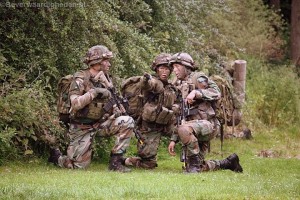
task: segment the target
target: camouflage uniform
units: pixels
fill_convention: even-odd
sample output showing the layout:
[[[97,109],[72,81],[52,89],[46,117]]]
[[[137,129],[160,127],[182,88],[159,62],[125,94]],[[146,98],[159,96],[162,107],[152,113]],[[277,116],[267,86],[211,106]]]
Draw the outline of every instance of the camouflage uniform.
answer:
[[[82,70],[74,74],[74,80],[71,84],[70,89],[71,108],[70,112],[72,117],[71,118],[69,132],[70,143],[67,150],[67,155],[60,155],[57,162],[60,167],[73,168],[84,168],[88,167],[91,161],[92,151],[92,145],[95,135],[97,134],[101,136],[115,136],[116,140],[115,145],[111,151],[111,156],[109,168],[111,170],[124,171],[128,170],[124,166],[125,159],[122,157],[130,143],[130,140],[133,135],[134,121],[130,116],[122,116],[120,110],[115,105],[108,110],[104,109],[108,102],[111,96],[111,94],[107,88],[112,86],[112,81],[108,75],[100,72],[95,76],[91,74],[90,69]],[[87,63],[90,67],[90,68],[105,59],[113,57],[106,47],[98,45],[91,48],[87,55]],[[97,77],[99,73],[102,76]]]
[[[208,142],[215,136],[219,127],[219,123],[215,116],[214,110],[212,106],[213,101],[219,99],[221,94],[217,85],[204,74],[200,72],[195,72],[196,68],[194,65],[194,61],[190,55],[186,53],[177,53],[171,57],[170,64],[174,66],[174,71],[178,79],[175,83],[175,85],[181,92],[183,100],[187,106],[188,111],[186,113],[185,117],[177,127],[177,131],[172,135],[169,149],[170,155],[174,149],[175,142],[179,140],[184,146],[185,159],[187,164],[186,171],[191,173],[203,171],[216,170],[221,168],[224,169],[231,169],[238,172],[243,171],[238,161],[240,161],[235,153],[224,160],[220,161],[216,160],[204,160]]]
[[[172,71],[172,69],[168,66],[168,62],[171,56],[172,55],[163,53],[156,57],[153,63],[152,68],[153,71],[156,71],[156,74],[151,76],[152,75],[147,74],[142,78],[140,83],[142,91],[143,97],[143,110],[139,121],[138,128],[142,136],[144,142],[143,144],[137,143],[138,157],[132,157],[126,160],[126,165],[132,165],[136,167],[140,167],[148,169],[152,169],[157,167],[157,154],[160,141],[162,136],[170,137],[172,132],[174,128],[174,113],[172,107],[176,98],[176,94],[175,89],[172,85],[168,80],[169,76]],[[164,66],[169,70],[163,80],[158,76],[160,76],[159,67]]]

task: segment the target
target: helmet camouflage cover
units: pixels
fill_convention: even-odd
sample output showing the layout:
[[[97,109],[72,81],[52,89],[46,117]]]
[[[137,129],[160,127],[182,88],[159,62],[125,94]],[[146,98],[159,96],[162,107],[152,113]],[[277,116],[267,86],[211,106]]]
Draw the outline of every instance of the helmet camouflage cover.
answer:
[[[187,53],[177,53],[172,56],[170,61],[169,64],[172,65],[175,63],[179,63],[189,68],[194,71],[198,68],[195,65],[193,58]]]
[[[151,68],[154,71],[156,71],[157,67],[159,67],[161,65],[165,65],[169,67],[172,72],[172,67],[168,65],[169,62],[171,58],[171,54],[166,53],[162,53],[157,56],[156,57],[153,62]]]
[[[84,59],[84,63],[88,65],[89,66],[99,63],[103,60],[105,59],[109,59],[113,57],[113,55],[111,51],[105,46],[101,45],[97,45],[92,47],[91,47],[86,54],[86,55]]]

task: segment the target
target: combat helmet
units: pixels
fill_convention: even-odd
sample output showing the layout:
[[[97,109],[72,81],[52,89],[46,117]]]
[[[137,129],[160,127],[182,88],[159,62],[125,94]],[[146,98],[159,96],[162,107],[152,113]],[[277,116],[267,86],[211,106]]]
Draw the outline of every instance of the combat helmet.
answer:
[[[177,53],[172,56],[170,61],[169,64],[170,65],[172,66],[174,63],[179,63],[189,68],[193,71],[194,71],[198,68],[195,65],[193,58],[187,53]]]
[[[89,66],[91,66],[95,64],[99,63],[103,60],[105,59],[109,59],[113,57],[113,55],[111,51],[105,46],[101,45],[97,45],[92,47],[91,47],[86,54],[86,55],[84,59],[84,63],[88,65]]]
[[[153,62],[151,68],[154,71],[156,71],[157,67],[159,67],[161,65],[166,65],[172,72],[173,67],[168,65],[169,62],[171,58],[171,54],[166,53],[162,53],[157,56],[156,57]]]

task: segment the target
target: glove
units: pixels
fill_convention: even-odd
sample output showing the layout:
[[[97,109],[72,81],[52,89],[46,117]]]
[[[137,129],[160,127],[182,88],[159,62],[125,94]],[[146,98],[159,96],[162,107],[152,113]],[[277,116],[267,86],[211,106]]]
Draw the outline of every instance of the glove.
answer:
[[[150,74],[146,73],[144,73],[144,78],[143,78],[145,82],[151,80],[152,78],[152,76]]]
[[[111,98],[111,94],[109,90],[105,88],[100,88],[96,87],[98,88],[94,88],[92,92],[92,95],[95,97],[99,96],[97,97],[101,98]]]
[[[176,115],[180,113],[180,106],[177,104],[173,104],[172,106],[172,110],[174,113]]]
[[[113,113],[115,117],[118,117],[122,115],[122,111],[115,105],[113,107]]]

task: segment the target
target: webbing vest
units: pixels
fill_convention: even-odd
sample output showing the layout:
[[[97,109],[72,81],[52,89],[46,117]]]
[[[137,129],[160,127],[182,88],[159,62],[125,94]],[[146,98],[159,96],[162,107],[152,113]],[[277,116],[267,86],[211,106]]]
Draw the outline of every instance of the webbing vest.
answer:
[[[96,121],[101,120],[105,113],[103,108],[109,100],[108,98],[102,98],[98,97],[94,98],[91,103],[90,103],[83,108],[77,111],[74,115],[73,120],[76,121],[84,123],[90,123]],[[84,77],[89,80],[85,82],[87,83],[85,84],[84,85],[84,90],[83,95],[91,89],[96,87],[105,88],[99,81],[97,82],[93,81],[93,78],[92,78],[90,73],[88,73],[88,77]],[[82,73],[79,72],[74,75],[75,77],[75,82],[77,77],[82,79]]]

